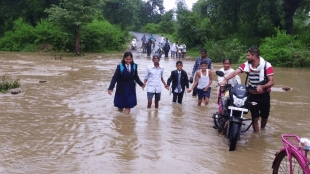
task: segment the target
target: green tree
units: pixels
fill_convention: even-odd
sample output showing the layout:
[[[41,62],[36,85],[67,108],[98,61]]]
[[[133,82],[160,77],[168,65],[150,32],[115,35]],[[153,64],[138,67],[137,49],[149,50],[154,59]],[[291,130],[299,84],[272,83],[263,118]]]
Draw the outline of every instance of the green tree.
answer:
[[[290,34],[296,34],[296,29],[300,29],[302,30],[301,33],[304,30],[308,30],[305,28],[305,20],[309,25],[309,22],[307,22],[309,19],[310,4],[310,0],[283,0],[283,7],[285,14],[285,28],[287,33]],[[299,31],[297,31],[297,32],[301,32]]]
[[[284,0],[283,7],[284,5],[285,19],[286,30],[288,34],[293,34],[293,29],[294,24],[293,26],[294,21],[293,18],[295,13],[297,9],[300,5],[301,4],[301,0]]]
[[[47,17],[46,13],[43,13],[45,9],[50,7],[52,3],[53,4],[58,4],[60,0],[26,0],[22,1],[18,0],[0,0],[0,36],[3,35],[4,32],[12,29],[14,21],[18,19],[18,18],[22,18],[25,22],[27,22],[33,26],[43,18]]]
[[[177,7],[177,11],[187,11],[188,9],[187,5],[185,0],[176,0],[176,2],[175,2]]]
[[[175,29],[176,23],[174,19],[174,12],[173,10],[169,10],[169,11],[162,15],[161,20],[161,22],[159,24],[159,32],[162,33],[166,33],[171,34],[175,32]]]
[[[188,10],[184,0],[179,0],[177,5],[177,35],[182,39],[178,39],[178,42],[182,42],[186,43],[186,45],[190,47],[195,47],[193,46],[199,47],[204,46],[207,40],[211,38],[211,29],[210,20],[209,18],[204,16],[204,14],[200,12],[204,11],[205,10],[201,9],[199,5],[194,5],[193,12],[192,12]]]
[[[142,6],[142,1],[140,0],[121,0],[123,1],[117,0],[108,0],[103,3],[103,4],[101,8],[104,18],[108,20],[111,23],[119,26],[124,29],[127,28],[137,29],[139,25],[140,21],[139,16],[140,7]]]
[[[60,4],[58,5],[52,5],[51,8],[45,10],[48,14],[48,18],[50,22],[61,27],[66,31],[69,32],[73,32],[75,39],[75,51],[76,55],[80,55],[81,51],[80,40],[80,32],[81,26],[82,26],[90,22],[95,18],[98,13],[99,9],[98,4],[99,6],[99,0],[61,0]]]
[[[146,25],[148,23],[153,23],[157,24],[159,23],[161,19],[161,15],[164,14],[163,0],[149,0],[145,2],[145,1],[142,2],[142,6],[140,7],[140,11],[139,15],[141,23],[139,24],[142,26]]]

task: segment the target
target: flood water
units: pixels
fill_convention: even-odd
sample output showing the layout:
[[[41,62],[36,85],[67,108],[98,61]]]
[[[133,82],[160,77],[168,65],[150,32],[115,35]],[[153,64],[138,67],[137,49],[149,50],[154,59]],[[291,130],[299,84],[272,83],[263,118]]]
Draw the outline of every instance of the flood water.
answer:
[[[115,69],[121,60],[122,54],[107,55],[93,54],[87,54],[83,57],[64,57],[60,60],[54,60],[54,56],[50,53],[14,53],[0,52],[0,75],[20,79],[22,92],[16,95],[8,94],[0,94],[1,109],[0,114],[0,173],[9,174],[32,174],[36,173],[45,174],[116,174],[120,173],[129,174],[165,174],[169,173],[186,174],[224,174],[228,173],[237,174],[254,174],[271,173],[271,167],[274,155],[282,146],[281,133],[291,133],[310,138],[309,128],[310,98],[309,88],[310,84],[310,70],[275,68],[275,85],[272,90],[271,97],[271,112],[269,122],[265,130],[254,135],[252,128],[242,134],[235,152],[228,151],[228,140],[212,128],[213,124],[212,114],[217,111],[216,99],[216,81],[212,85],[212,92],[209,105],[197,107],[197,99],[188,94],[185,95],[182,105],[172,104],[172,97],[167,90],[163,90],[158,110],[153,109],[146,109],[147,103],[146,91],[137,86],[137,93],[138,105],[131,110],[131,114],[120,113],[113,105],[114,94],[108,95],[107,89]],[[145,67],[151,63],[151,59],[134,51],[134,60],[138,65],[139,76],[143,80]],[[165,67],[164,78],[168,78],[171,71],[175,69],[175,59],[163,59],[159,62]],[[193,59],[185,59],[183,69],[190,74],[193,66]],[[213,72],[222,65],[213,63]],[[290,91],[283,91],[281,87],[291,87]]]

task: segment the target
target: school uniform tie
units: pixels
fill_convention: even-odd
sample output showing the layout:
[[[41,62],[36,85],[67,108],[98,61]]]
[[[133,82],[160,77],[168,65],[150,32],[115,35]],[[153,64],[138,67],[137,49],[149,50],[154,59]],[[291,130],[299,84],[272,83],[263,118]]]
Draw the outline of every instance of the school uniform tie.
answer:
[[[182,90],[181,85],[181,71],[178,71],[178,86],[177,84],[178,93],[181,93]]]

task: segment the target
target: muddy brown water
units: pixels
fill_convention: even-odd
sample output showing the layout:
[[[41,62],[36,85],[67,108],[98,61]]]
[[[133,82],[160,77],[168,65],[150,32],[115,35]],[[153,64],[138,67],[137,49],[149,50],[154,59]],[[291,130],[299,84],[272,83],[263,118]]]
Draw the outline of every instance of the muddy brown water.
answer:
[[[11,174],[29,174],[38,173],[42,174],[61,173],[79,174],[124,173],[137,174],[196,173],[229,173],[238,174],[249,173],[254,174],[271,173],[271,167],[274,155],[281,147],[281,133],[291,133],[310,138],[309,127],[310,97],[309,88],[310,71],[306,70],[279,68],[275,68],[275,80],[276,84],[271,93],[272,104],[270,120],[265,131],[255,134],[252,129],[242,134],[235,152],[228,152],[228,141],[213,128],[212,114],[217,111],[216,98],[216,83],[214,82],[209,106],[198,107],[196,98],[186,94],[182,105],[172,104],[172,97],[167,90],[163,91],[159,109],[146,109],[146,92],[138,86],[137,91],[138,105],[132,110],[130,115],[118,112],[113,105],[113,95],[108,95],[107,90],[111,78],[117,65],[121,60],[122,54],[107,55],[93,54],[88,54],[83,57],[62,57],[62,60],[54,60],[54,55],[47,53],[16,53],[0,52],[0,75],[20,79],[22,92],[16,95],[8,94],[0,94],[1,109],[0,114],[0,173]],[[145,68],[152,60],[134,50],[134,60],[138,65],[139,76],[143,78]],[[165,67],[164,78],[168,78],[171,70],[175,69],[175,59],[166,59],[162,58],[160,62]],[[187,58],[184,62],[184,69],[190,74],[193,64],[193,60]],[[291,91],[284,92],[281,87],[292,87]],[[213,71],[221,67],[221,64],[213,64]]]

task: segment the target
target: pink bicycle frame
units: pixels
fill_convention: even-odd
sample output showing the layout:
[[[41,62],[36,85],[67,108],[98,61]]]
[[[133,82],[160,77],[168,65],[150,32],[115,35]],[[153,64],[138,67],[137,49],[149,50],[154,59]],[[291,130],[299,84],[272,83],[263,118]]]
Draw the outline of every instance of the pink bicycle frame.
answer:
[[[300,138],[296,135],[290,134],[283,134],[282,137],[284,148],[281,149],[280,152],[285,150],[290,163],[290,173],[292,174],[292,154],[294,154],[305,174],[310,174],[309,163],[310,162],[308,158],[307,157],[307,151],[302,148],[304,147],[300,147],[299,142],[300,142]]]

